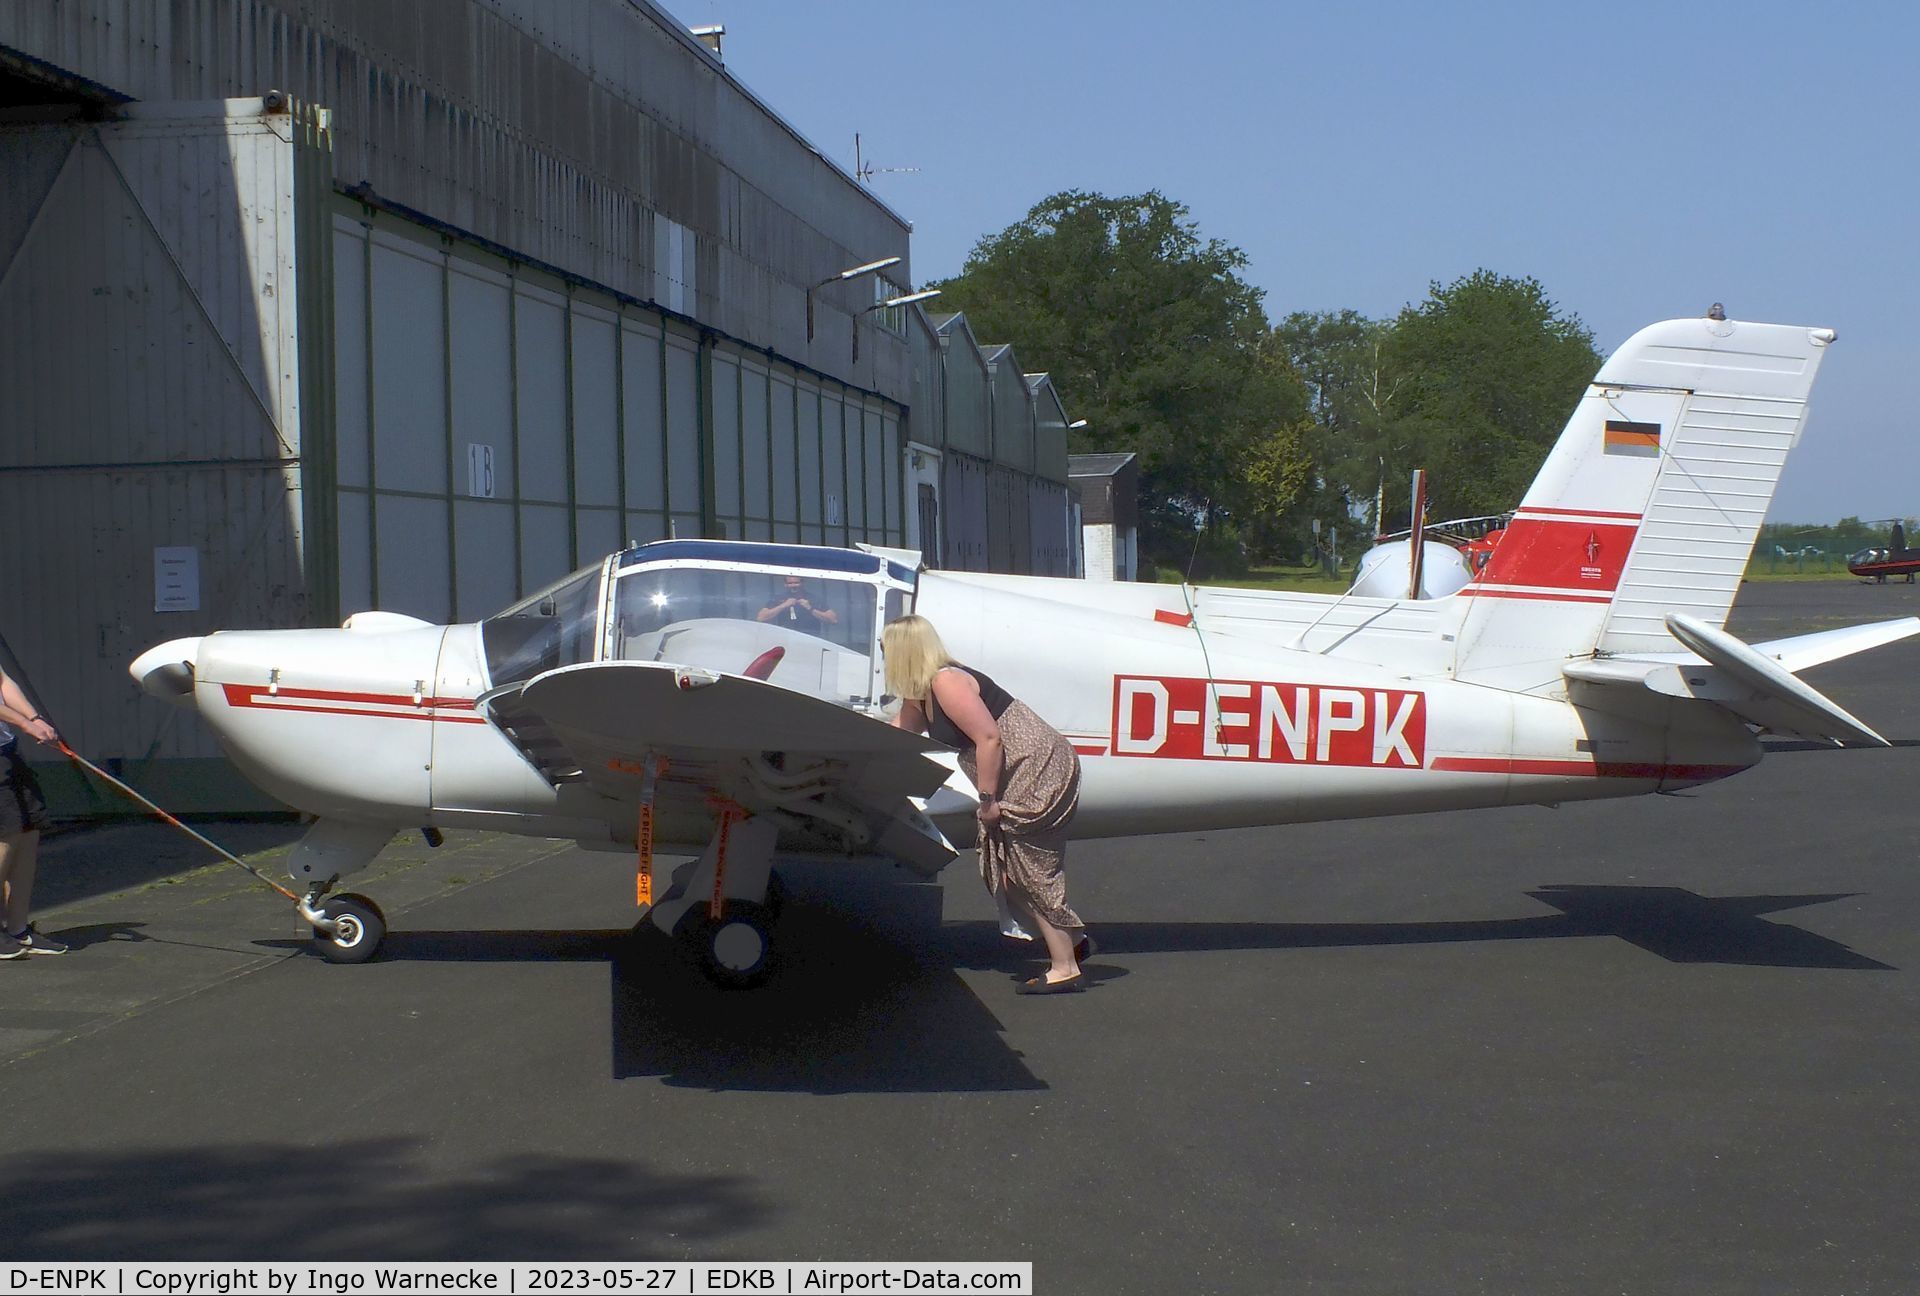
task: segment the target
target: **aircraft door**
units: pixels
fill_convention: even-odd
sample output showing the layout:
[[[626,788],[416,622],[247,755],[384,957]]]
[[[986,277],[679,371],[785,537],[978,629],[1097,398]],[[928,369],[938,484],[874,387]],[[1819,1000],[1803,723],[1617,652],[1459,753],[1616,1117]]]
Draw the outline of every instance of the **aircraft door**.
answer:
[[[436,811],[499,813],[538,813],[551,810],[557,797],[553,787],[475,705],[485,691],[525,681],[552,669],[597,660],[604,626],[602,608],[609,561],[581,569],[482,622],[448,627],[443,640],[434,687],[431,802]]]
[[[431,770],[431,805],[435,811],[537,813],[552,807],[555,791],[510,742],[477,710],[472,701],[487,687],[478,625],[458,625],[449,627],[443,639],[434,688]]]

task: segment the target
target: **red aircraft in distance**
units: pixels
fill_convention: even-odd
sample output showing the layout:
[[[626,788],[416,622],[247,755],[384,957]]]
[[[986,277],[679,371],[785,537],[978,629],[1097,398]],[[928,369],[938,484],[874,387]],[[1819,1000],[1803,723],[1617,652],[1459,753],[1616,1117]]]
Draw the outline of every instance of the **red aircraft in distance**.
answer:
[[[1849,556],[1847,563],[1850,574],[1872,580],[1876,583],[1885,583],[1889,576],[1904,576],[1907,583],[1914,583],[1916,575],[1920,570],[1920,549],[1908,549],[1903,524],[1896,520],[1892,526],[1888,546],[1883,548],[1867,548]]]

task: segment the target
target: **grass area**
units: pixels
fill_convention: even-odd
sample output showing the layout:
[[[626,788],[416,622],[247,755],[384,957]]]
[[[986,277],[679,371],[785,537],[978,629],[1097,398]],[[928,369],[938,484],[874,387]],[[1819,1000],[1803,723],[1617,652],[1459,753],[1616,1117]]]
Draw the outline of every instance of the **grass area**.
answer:
[[[1351,583],[1353,572],[1344,569],[1338,576],[1330,578],[1323,575],[1318,567],[1269,566],[1249,569],[1246,573],[1201,579],[1196,584],[1236,588],[1332,594],[1343,593]],[[1169,570],[1161,572],[1161,583],[1181,583],[1178,574]]]
[[[1795,571],[1789,567],[1771,571],[1764,563],[1748,567],[1744,580],[1771,582],[1859,580],[1848,573],[1843,565],[1832,570],[1816,569],[1810,565],[1805,571]]]

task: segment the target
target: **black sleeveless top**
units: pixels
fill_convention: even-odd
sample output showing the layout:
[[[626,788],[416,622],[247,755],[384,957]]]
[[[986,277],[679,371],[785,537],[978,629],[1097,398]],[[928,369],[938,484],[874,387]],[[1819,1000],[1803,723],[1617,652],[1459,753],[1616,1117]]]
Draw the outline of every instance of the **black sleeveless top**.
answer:
[[[976,745],[971,738],[940,711],[930,685],[925,707],[930,736],[950,746],[964,751],[973,749]],[[982,701],[996,721],[1002,716],[1015,699],[985,674],[955,662],[948,665],[965,671],[978,682]]]

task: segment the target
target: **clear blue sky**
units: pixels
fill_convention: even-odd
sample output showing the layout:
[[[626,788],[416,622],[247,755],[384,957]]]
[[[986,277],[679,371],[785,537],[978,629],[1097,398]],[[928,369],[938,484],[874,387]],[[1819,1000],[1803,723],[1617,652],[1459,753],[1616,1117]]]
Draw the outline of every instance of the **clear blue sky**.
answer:
[[[1805,437],[1788,466],[1771,517],[1808,523],[1920,513],[1920,412],[1898,384],[1920,367],[1920,72],[1920,5],[1843,3],[1182,3],[975,0],[938,6],[907,0],[664,0],[688,24],[725,23],[728,68],[824,153],[851,171],[855,132],[875,166],[918,166],[918,173],[876,174],[873,191],[912,223],[915,281],[954,274],[977,239],[1015,222],[1041,197],[1070,187],[1120,196],[1156,188],[1188,206],[1202,233],[1243,249],[1271,319],[1295,310],[1353,309],[1380,318],[1474,268],[1533,278],[1609,352],[1642,324],[1725,303],[1732,318],[1836,327],[1841,340],[1824,363]]]

